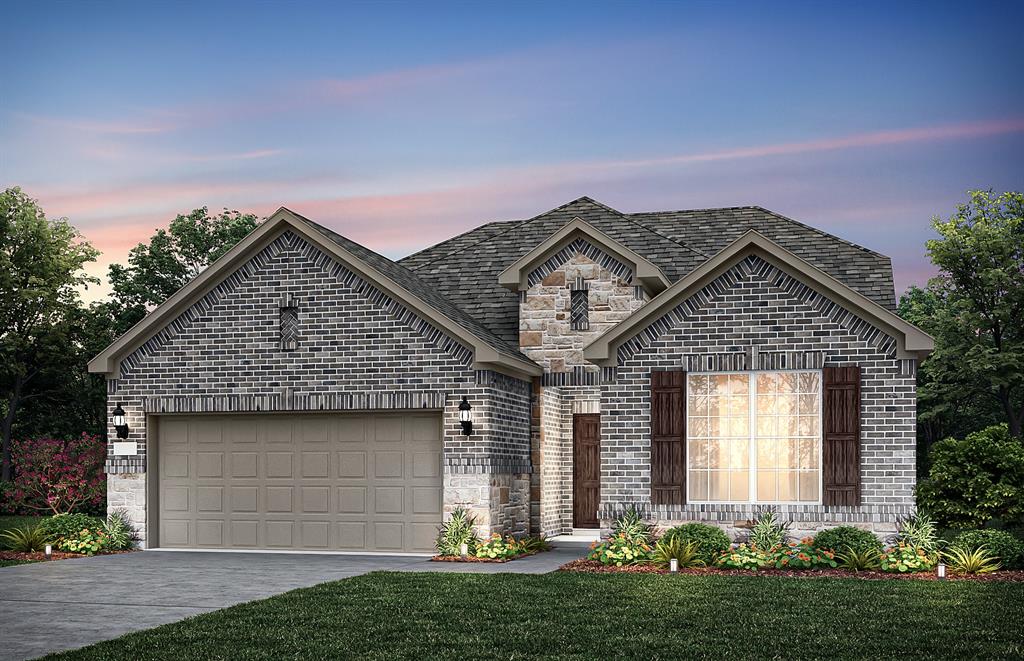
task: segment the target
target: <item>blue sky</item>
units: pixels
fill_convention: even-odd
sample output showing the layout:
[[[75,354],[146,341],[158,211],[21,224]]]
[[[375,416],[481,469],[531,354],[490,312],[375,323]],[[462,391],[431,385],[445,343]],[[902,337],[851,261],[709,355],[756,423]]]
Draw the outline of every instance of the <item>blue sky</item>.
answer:
[[[0,57],[6,64],[0,106],[0,186],[20,185],[52,215],[67,215],[104,254],[92,271],[99,273],[176,214],[203,205],[269,213],[284,204],[394,258],[489,220],[529,217],[584,194],[626,212],[758,204],[893,256],[898,291],[931,275],[924,248],[932,215],[948,216],[969,189],[1024,190],[1024,40],[1020,39],[1024,3],[508,3],[159,3],[36,3],[8,4]]]

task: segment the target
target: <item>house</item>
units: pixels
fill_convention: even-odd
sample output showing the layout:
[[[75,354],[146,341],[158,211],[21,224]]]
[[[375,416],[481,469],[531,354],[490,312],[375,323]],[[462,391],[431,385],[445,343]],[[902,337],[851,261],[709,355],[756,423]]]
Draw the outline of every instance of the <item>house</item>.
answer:
[[[734,532],[767,504],[775,505],[801,531],[849,523],[882,533],[915,507],[915,366],[933,347],[931,338],[896,315],[891,262],[879,254],[758,207],[624,214],[585,197],[527,220],[489,223],[394,262],[284,208],[90,362],[90,371],[106,374],[112,423],[107,466],[110,508],[127,508],[152,547],[429,552],[443,514],[463,505],[475,513],[483,532],[560,534],[608,527],[616,512],[636,503],[658,524],[703,520]]]

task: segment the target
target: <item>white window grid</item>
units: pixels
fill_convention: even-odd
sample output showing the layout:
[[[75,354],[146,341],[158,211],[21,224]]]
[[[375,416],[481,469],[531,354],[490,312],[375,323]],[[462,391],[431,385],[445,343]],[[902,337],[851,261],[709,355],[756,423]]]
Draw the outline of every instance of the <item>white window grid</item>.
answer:
[[[743,504],[814,505],[822,503],[822,370],[789,370],[785,371],[743,371],[687,373],[687,413],[687,502],[695,504]],[[794,476],[796,483],[791,485],[795,499],[778,499],[779,480],[788,475]],[[774,498],[758,493],[758,473],[768,477],[775,474]],[[711,479],[727,481],[728,499],[711,499]],[[714,388],[715,377],[727,377],[727,389]],[[702,396],[707,398],[706,415],[695,414],[702,408],[698,399]],[[694,491],[706,493],[706,498],[693,497]],[[803,493],[814,494],[814,498],[800,499]],[[784,464],[783,454],[788,454],[789,462]],[[712,467],[712,460],[717,458],[717,467]],[[702,384],[708,389],[698,392]]]

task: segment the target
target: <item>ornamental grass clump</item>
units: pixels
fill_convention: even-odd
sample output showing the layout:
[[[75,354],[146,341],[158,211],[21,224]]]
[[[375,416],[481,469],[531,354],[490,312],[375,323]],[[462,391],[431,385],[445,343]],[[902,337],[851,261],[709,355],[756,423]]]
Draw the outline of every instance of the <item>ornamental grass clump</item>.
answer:
[[[971,574],[982,574],[997,571],[1000,567],[998,560],[983,547],[972,550],[967,550],[953,546],[941,554],[952,572]]]
[[[139,540],[138,531],[132,523],[126,510],[117,509],[110,512],[103,528],[108,538],[108,548],[114,551],[129,550],[135,547]]]
[[[848,547],[846,552],[836,554],[836,559],[839,563],[840,568],[855,572],[866,571],[873,571],[879,569],[880,561],[880,552],[872,549],[864,550],[857,550]]]
[[[688,568],[702,567],[707,564],[700,556],[699,550],[695,542],[688,542],[684,544],[678,537],[667,540],[663,539],[656,542],[650,554],[652,564],[661,568],[669,568],[673,559],[677,561],[679,569]]]
[[[1024,568],[1024,542],[1007,531],[993,529],[964,531],[955,536],[951,546],[968,551],[972,551],[984,548],[990,555],[999,560],[1001,565],[1007,569],[1015,569]]]
[[[439,556],[458,556],[462,554],[461,547],[466,543],[469,554],[474,554],[479,541],[474,529],[475,523],[475,517],[462,507],[454,509],[449,519],[440,525],[436,542],[436,548]]]
[[[50,540],[48,535],[42,525],[37,524],[21,527],[15,527],[0,533],[0,548],[15,552],[27,553],[43,551]]]
[[[939,538],[936,524],[929,516],[920,513],[901,518],[897,522],[897,533],[894,541],[898,544],[919,548],[930,554],[934,554],[945,542]]]
[[[749,536],[749,543],[761,549],[770,549],[785,543],[790,522],[781,520],[774,509],[768,509],[763,511],[754,519]]]

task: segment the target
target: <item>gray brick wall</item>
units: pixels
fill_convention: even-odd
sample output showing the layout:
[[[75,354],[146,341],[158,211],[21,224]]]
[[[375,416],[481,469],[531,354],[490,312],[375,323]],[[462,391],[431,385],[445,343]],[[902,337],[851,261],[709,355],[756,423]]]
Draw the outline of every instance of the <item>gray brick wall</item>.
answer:
[[[692,371],[819,368],[823,365],[861,365],[862,371],[861,454],[862,507],[790,506],[783,508],[788,518],[798,522],[798,528],[809,530],[843,521],[886,531],[897,516],[914,510],[916,393],[913,361],[896,359],[894,339],[758,258],[750,256],[653,324],[651,328],[620,347],[616,378],[602,385],[602,527],[606,527],[615,514],[630,503],[647,504],[651,518],[665,524],[689,520],[713,521],[734,530],[754,514],[752,506],[724,505],[650,506],[650,371],[661,369],[685,369]]]
[[[107,473],[122,475],[145,474],[147,415],[176,412],[207,412],[398,409],[443,409],[445,473],[520,474],[529,473],[529,383],[488,371],[473,371],[470,351],[294,234],[288,231],[182,315],[123,361],[120,376],[108,385],[110,410],[119,402],[128,414],[132,440],[139,442],[140,456],[128,458],[108,458]],[[280,308],[290,302],[298,308],[298,345],[292,350],[280,349]],[[462,436],[456,409],[463,394],[474,405],[474,435]],[[138,523],[144,523],[144,502],[132,512]],[[508,521],[517,517],[502,511],[499,518]]]

